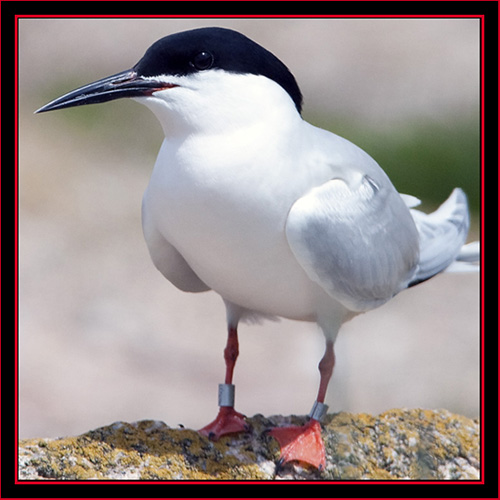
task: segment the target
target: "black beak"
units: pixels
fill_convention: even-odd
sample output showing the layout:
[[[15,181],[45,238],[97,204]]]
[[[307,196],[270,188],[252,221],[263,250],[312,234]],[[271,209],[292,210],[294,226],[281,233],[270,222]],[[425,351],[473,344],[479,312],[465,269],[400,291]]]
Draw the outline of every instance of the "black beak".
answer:
[[[158,90],[175,87],[172,85],[150,79],[146,79],[140,76],[133,70],[127,70],[102,79],[74,90],[50,102],[36,111],[38,113],[88,104],[99,103],[105,102],[121,98],[147,96]]]

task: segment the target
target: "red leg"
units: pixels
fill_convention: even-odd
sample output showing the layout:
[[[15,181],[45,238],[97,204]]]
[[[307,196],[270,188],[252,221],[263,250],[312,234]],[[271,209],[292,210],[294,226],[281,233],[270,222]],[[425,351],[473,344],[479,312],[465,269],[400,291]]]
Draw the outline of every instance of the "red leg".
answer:
[[[324,403],[329,382],[333,373],[334,366],[335,362],[335,357],[332,340],[326,343],[326,348],[325,353],[323,357],[318,366],[320,373],[320,384],[318,392],[317,401],[321,403]]]
[[[333,347],[333,342],[327,341],[325,354],[319,364],[320,378],[320,383],[316,402],[311,413],[311,419],[303,427],[295,426],[277,428],[271,429],[271,435],[280,442],[281,451],[280,464],[293,461],[301,461],[312,465],[319,469],[325,468],[326,464],[326,455],[324,446],[321,435],[321,428],[320,421],[327,409],[327,407],[324,402],[329,381],[332,375],[334,366],[335,359]]]
[[[225,384],[232,384],[233,373],[237,358],[239,354],[239,346],[237,332],[237,327],[228,327],[228,337],[226,346],[224,352],[224,357],[226,366]]]
[[[224,351],[224,356],[226,367],[225,384],[220,384],[219,389],[219,412],[215,420],[198,431],[212,440],[217,440],[223,435],[249,430],[248,424],[246,423],[244,415],[234,410],[234,386],[232,382],[234,368],[239,353],[239,349],[237,333],[237,328],[230,326],[228,330],[228,337],[226,347]]]

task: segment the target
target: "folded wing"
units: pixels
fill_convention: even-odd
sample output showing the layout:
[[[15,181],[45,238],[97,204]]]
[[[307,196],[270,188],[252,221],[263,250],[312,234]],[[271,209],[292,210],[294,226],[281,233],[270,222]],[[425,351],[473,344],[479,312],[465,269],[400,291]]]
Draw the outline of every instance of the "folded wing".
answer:
[[[348,182],[339,178],[335,178],[312,190],[294,203],[289,213],[286,225],[286,234],[291,250],[310,278],[317,283],[333,298],[352,311],[365,311],[381,305],[407,286],[414,277],[419,261],[419,236],[410,212],[403,199],[390,183],[379,184],[366,174],[356,182]]]
[[[479,260],[479,246],[477,242],[464,246],[469,228],[469,210],[466,195],[460,188],[456,188],[445,202],[435,211],[429,214],[414,209],[410,210],[420,235],[420,257],[418,267],[410,285],[414,285],[426,280],[454,264],[454,271],[465,271],[478,268],[465,264]],[[455,260],[462,263],[456,264]]]

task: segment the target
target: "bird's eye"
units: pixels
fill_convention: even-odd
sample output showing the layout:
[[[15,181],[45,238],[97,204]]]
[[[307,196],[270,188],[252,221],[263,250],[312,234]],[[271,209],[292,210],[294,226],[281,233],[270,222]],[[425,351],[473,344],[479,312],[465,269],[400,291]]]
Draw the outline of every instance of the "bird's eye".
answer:
[[[212,65],[214,61],[213,55],[209,52],[203,51],[194,56],[190,64],[198,70],[204,70],[209,69]]]

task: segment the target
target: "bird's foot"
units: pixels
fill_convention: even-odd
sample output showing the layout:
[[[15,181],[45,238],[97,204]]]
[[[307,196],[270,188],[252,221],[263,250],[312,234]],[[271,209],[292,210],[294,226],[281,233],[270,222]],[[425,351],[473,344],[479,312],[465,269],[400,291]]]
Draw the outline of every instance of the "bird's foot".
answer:
[[[198,431],[212,441],[216,441],[223,435],[241,432],[246,432],[250,430],[250,428],[245,419],[244,415],[235,411],[233,407],[227,406],[221,406],[218,414],[214,421]]]
[[[281,465],[288,462],[295,461],[299,461],[307,463],[321,470],[326,467],[326,456],[324,444],[321,435],[321,425],[318,420],[312,419],[303,426],[298,426],[278,427],[271,429],[270,434],[273,437],[279,442],[281,449],[281,456],[278,464]]]

